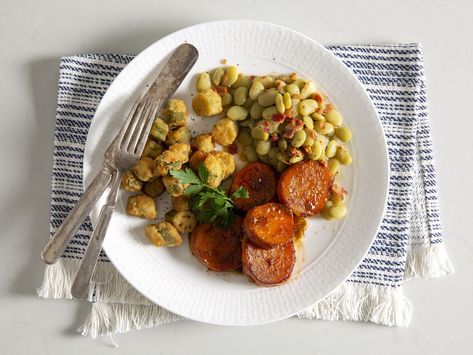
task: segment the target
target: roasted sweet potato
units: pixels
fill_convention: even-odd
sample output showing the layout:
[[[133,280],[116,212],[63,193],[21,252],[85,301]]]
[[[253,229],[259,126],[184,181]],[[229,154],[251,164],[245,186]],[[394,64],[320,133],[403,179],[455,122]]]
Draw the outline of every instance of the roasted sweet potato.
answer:
[[[322,209],[329,197],[329,193],[332,182],[332,177],[327,166],[322,164],[317,161],[307,160],[293,165],[284,171],[279,180],[277,188],[278,196],[281,202],[291,209],[296,216],[311,216],[315,215]]]
[[[238,198],[234,200],[234,204],[237,209],[243,211],[247,211],[256,206],[269,202],[275,197],[276,191],[276,174],[272,168],[265,164],[256,162],[257,163],[250,163],[237,173],[235,175],[229,190],[230,195],[240,187],[244,187],[249,193],[249,198]]]
[[[195,228],[190,237],[190,247],[191,251],[197,258],[200,262],[211,270],[218,271],[228,271],[237,269],[241,267],[241,245],[240,238],[242,234],[242,219],[238,217],[230,228],[221,228],[206,224],[200,224]]]
[[[265,249],[257,247],[246,238],[242,241],[242,269],[244,274],[258,285],[267,286],[271,286],[279,284],[285,281],[290,277],[295,264],[296,258],[294,244],[292,240],[284,244],[278,245],[270,249]]]
[[[268,203],[254,207],[249,210],[244,218],[243,229],[246,237],[252,241],[256,245],[262,248],[269,249],[279,244],[283,244],[287,242],[293,237],[294,231],[294,221],[292,213],[283,205],[278,203]]]

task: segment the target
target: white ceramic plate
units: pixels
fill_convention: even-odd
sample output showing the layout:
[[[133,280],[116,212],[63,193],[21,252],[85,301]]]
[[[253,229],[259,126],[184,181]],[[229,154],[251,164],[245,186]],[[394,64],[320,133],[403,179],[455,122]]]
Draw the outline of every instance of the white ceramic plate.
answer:
[[[198,25],[178,31],[158,41],[139,54],[118,76],[107,91],[98,108],[90,130],[86,148],[84,167],[86,186],[103,161],[103,153],[122,123],[124,116],[137,92],[156,75],[164,59],[181,43],[186,41],[196,46],[200,53],[199,60],[188,77],[181,85],[175,96],[184,99],[188,105],[191,116],[190,130],[198,133],[210,130],[216,119],[200,119],[192,112],[190,94],[195,92],[196,74],[221,65],[219,61],[226,57],[229,64],[238,64],[241,72],[249,74],[287,73],[296,72],[315,81],[338,107],[353,132],[353,142],[350,147],[354,157],[354,164],[344,170],[343,184],[349,191],[348,214],[342,222],[326,222],[317,217],[310,220],[302,248],[298,249],[298,260],[292,277],[285,285],[269,288],[257,287],[240,274],[208,272],[190,253],[187,240],[178,248],[156,248],[147,241],[144,231],[146,221],[126,216],[124,212],[127,196],[124,192],[118,198],[117,213],[113,216],[104,245],[108,257],[129,283],[150,300],[184,317],[203,322],[226,325],[251,325],[272,322],[292,316],[322,299],[347,278],[361,261],[374,239],[384,212],[388,186],[388,164],[387,149],[380,121],[367,94],[357,79],[338,59],[322,46],[306,36],[282,27],[266,23],[247,21],[222,21]],[[168,199],[159,198],[160,219],[170,205]],[[92,220],[96,219],[98,208],[92,214]]]

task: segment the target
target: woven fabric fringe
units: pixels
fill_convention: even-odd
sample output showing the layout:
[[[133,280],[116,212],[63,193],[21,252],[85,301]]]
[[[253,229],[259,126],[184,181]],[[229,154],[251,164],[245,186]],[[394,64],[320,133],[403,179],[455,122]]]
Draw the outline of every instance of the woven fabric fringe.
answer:
[[[109,303],[98,302],[93,303],[91,312],[82,326],[78,330],[82,335],[94,338],[101,336],[110,335],[116,333],[124,333],[133,330],[148,328],[173,322],[182,319],[182,318],[168,311],[157,305],[140,305],[117,303]]]
[[[452,274],[454,270],[453,266],[448,257],[444,244],[433,244],[429,246],[415,246],[408,252],[406,264],[405,277],[406,281],[413,278],[420,278],[424,279],[437,278]]]
[[[403,296],[401,288],[394,288],[369,284],[362,284],[345,282],[324,299],[308,309],[298,314],[298,318],[308,319],[337,320],[368,321],[389,326],[394,326],[407,327],[411,320],[412,316],[412,310],[411,303]]]
[[[95,337],[141,329],[172,322],[183,318],[153,304],[138,292],[121,276],[111,264],[100,263],[89,288],[87,300],[94,302],[91,312],[79,330],[85,336]],[[412,310],[410,302],[403,296],[401,289],[374,285],[345,282],[322,301],[297,315],[299,318],[308,319],[339,320],[368,321],[384,325],[405,327],[409,324],[412,316]],[[408,255],[406,270],[406,277],[435,278],[444,276],[453,272],[453,268],[448,258],[443,243],[413,248]],[[79,265],[79,261],[62,259],[55,264],[47,266],[42,286],[37,291],[39,296],[48,299],[72,299],[70,289],[76,272]],[[99,279],[96,275],[107,275],[107,279]]]

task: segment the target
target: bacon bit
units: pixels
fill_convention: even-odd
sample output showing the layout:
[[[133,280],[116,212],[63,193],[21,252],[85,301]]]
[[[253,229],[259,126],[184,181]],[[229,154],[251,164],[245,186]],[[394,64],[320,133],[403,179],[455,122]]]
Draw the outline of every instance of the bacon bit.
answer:
[[[295,118],[291,118],[290,122],[286,125],[285,130],[283,136],[286,138],[293,138],[293,137],[295,133],[296,132],[302,129],[304,125],[304,123],[302,120]]]
[[[278,135],[275,133],[273,135],[272,133],[270,140],[271,138],[271,142],[277,142],[279,139]]]
[[[286,112],[282,114],[278,113],[279,114],[273,114],[272,116],[272,120],[276,122],[283,122],[286,118]]]
[[[237,144],[233,143],[231,144],[229,144],[231,145],[227,146],[227,149],[228,153],[232,154],[232,155],[237,153],[238,152],[238,148]]]
[[[275,81],[275,87],[277,91],[280,91],[283,87],[287,85],[283,80],[278,79],[276,80]]]
[[[219,62],[222,62],[220,63],[224,65],[227,64],[227,60],[228,59],[224,58]]]
[[[313,99],[320,105],[318,106],[323,106],[324,104],[324,98],[320,93],[316,92],[312,94],[311,97]]]
[[[216,91],[219,96],[221,96],[225,95],[228,91],[228,87],[221,85],[220,85],[216,87]]]
[[[228,77],[227,73],[225,73],[222,78],[221,80],[221,84],[226,85],[227,81],[228,81]]]
[[[335,107],[330,103],[327,103],[325,106],[324,112],[326,112],[331,110]]]
[[[298,149],[294,147],[292,147],[290,148],[288,153],[290,157],[294,157],[295,156],[300,157],[298,156],[303,156],[303,152]]]
[[[289,78],[291,78],[289,79],[293,81],[297,80],[297,75],[296,73],[292,73],[293,74],[290,74]]]
[[[312,130],[306,130],[307,135],[312,139],[315,140],[317,136],[317,134],[315,130],[311,129]]]

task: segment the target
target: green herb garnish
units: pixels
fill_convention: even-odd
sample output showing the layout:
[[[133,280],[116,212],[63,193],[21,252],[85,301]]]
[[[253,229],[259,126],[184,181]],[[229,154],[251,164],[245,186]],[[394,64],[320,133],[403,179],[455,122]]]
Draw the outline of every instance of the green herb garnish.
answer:
[[[182,170],[171,170],[170,174],[182,184],[190,184],[184,192],[185,195],[192,196],[192,208],[196,211],[198,219],[200,223],[210,223],[222,226],[228,226],[233,222],[235,215],[233,211],[233,199],[238,198],[249,198],[249,193],[245,188],[239,187],[230,197],[226,195],[225,191],[220,188],[216,188],[208,185],[209,170],[201,163],[198,168],[198,175],[193,172],[189,167]]]

